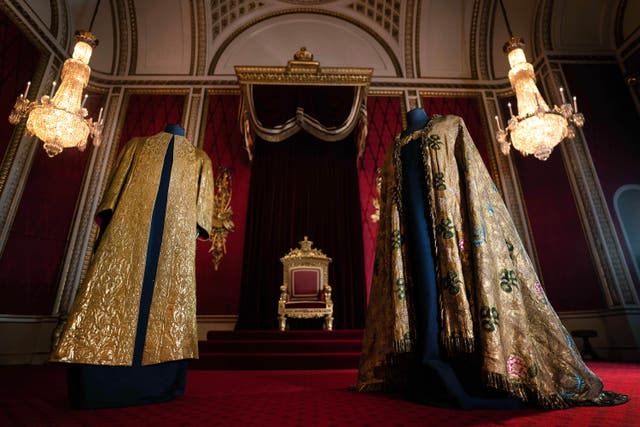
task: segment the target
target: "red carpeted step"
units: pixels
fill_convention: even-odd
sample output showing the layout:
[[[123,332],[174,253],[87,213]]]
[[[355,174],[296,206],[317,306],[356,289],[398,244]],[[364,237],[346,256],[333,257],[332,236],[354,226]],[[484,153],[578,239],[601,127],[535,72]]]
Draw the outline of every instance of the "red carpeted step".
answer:
[[[207,341],[199,341],[200,359],[192,362],[190,366],[195,369],[234,370],[313,369],[357,369],[362,343],[363,330],[338,330],[334,331],[312,330],[295,330],[291,331],[210,331],[207,335]]]
[[[201,352],[248,353],[258,352],[263,353],[284,353],[295,352],[299,353],[344,352],[353,352],[360,353],[363,341],[357,339],[348,340],[344,339],[328,340],[306,339],[281,339],[263,340],[249,339],[245,340],[235,339],[211,339],[199,342],[199,348]]]
[[[360,352],[342,352],[338,353],[201,353],[199,359],[190,361],[190,369],[239,370],[289,370],[312,369],[352,369],[357,368],[360,356]]]
[[[207,340],[218,339],[226,339],[255,340],[290,339],[294,340],[301,339],[323,339],[327,340],[342,339],[355,339],[362,340],[363,334],[363,330],[335,330],[331,331],[317,330],[291,330],[287,331],[265,330],[241,330],[239,331],[209,331],[207,334]]]

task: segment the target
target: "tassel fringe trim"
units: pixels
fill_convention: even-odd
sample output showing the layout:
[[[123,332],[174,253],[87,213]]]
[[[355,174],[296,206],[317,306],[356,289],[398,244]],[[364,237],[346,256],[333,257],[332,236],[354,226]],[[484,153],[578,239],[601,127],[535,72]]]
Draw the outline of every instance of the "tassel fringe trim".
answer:
[[[542,394],[539,390],[535,390],[525,384],[509,380],[508,378],[503,375],[493,372],[483,371],[484,383],[491,387],[508,393],[524,402],[535,404],[540,407],[550,409],[562,409],[570,406],[563,398],[558,395],[548,395]]]

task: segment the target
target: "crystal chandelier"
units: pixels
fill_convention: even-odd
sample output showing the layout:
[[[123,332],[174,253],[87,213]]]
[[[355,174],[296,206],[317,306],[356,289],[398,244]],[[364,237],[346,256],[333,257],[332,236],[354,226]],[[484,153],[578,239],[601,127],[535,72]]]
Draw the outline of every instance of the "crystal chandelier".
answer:
[[[499,117],[495,116],[498,128],[496,138],[504,155],[508,155],[511,145],[525,156],[532,154],[540,160],[547,160],[554,147],[567,137],[572,138],[576,135],[574,126],[582,127],[584,123],[584,116],[577,111],[577,99],[573,96],[573,105],[565,100],[564,88],[560,88],[562,103],[561,107],[556,105],[551,109],[541,96],[536,85],[535,74],[532,64],[528,63],[523,49],[524,45],[522,38],[513,36],[507,19],[502,0],[499,0],[511,39],[503,47],[508,58],[511,69],[508,74],[511,85],[516,94],[518,113],[514,115],[511,103],[508,104],[510,115],[506,128],[502,129]]]
[[[100,144],[100,137],[104,121],[101,108],[97,121],[87,117],[88,113],[84,105],[89,95],[83,95],[83,90],[87,86],[91,70],[88,64],[94,47],[99,43],[90,31],[77,31],[75,35],[76,41],[72,56],[64,62],[61,73],[61,84],[56,92],[56,81],[53,82],[51,93],[41,97],[40,101],[28,101],[27,95],[31,82],[27,83],[24,94],[20,94],[9,116],[9,123],[16,125],[27,115],[26,129],[28,134],[34,135],[44,142],[44,149],[51,158],[66,148],[76,147],[83,152],[90,134],[96,147]],[[92,19],[92,25],[97,11],[98,3]]]

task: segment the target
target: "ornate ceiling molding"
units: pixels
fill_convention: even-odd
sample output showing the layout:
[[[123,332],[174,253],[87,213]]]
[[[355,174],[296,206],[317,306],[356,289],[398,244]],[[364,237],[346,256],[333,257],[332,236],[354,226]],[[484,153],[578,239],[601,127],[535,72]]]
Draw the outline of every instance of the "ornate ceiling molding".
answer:
[[[237,20],[241,18],[252,14],[265,6],[265,2],[261,1],[247,1],[243,0],[237,1],[211,0],[210,6],[211,10],[211,29],[212,39],[215,40],[225,29],[233,24]]]
[[[379,27],[389,34],[394,40],[399,41],[401,8],[402,2],[395,0],[356,0],[347,6],[364,17],[374,22]],[[405,2],[408,9],[413,9],[412,5],[413,1]]]
[[[138,33],[136,13],[135,9],[134,0],[127,0],[127,13],[129,17],[130,38],[131,42],[130,47],[130,62],[128,72],[129,75],[136,74],[138,51]]]
[[[192,29],[192,39],[194,40],[196,56],[192,63],[195,62],[195,68],[192,64],[192,69],[195,69],[195,75],[204,75],[206,67],[207,41],[207,28],[205,16],[206,13],[205,0],[192,0],[195,5],[195,9],[192,6],[192,10],[195,10],[195,16],[193,19],[194,23],[197,19],[197,24],[191,24],[196,27]]]
[[[479,49],[479,44],[478,40],[480,37],[478,24],[482,0],[474,0],[471,25],[469,51],[469,57],[471,73],[471,79],[478,79],[478,73],[477,60]],[[486,38],[486,26],[481,27],[484,31],[482,36]],[[486,57],[485,62],[486,64]]]
[[[405,71],[405,77],[410,78],[416,77],[415,72],[415,63],[417,62],[414,57],[414,42],[419,33],[418,24],[414,22],[416,13],[419,13],[420,2],[418,2],[418,7],[415,6],[414,0],[408,0],[406,8],[404,32],[404,49]],[[415,49],[419,48],[417,40]],[[418,51],[416,49],[415,54],[418,55]],[[403,74],[397,74],[400,76]]]
[[[328,16],[340,19],[354,25],[363,30],[369,35],[374,38],[385,51],[392,62],[397,76],[402,76],[402,71],[397,58],[394,52],[384,39],[370,27],[350,17],[337,12],[313,8],[297,8],[293,9],[285,9],[272,12],[256,18],[235,29],[219,46],[209,66],[208,75],[213,75],[218,62],[223,53],[228,47],[238,36],[251,27],[262,22],[275,17],[293,14],[312,14]]]
[[[125,25],[128,21],[127,15],[128,15],[126,6],[124,5],[122,1],[115,1],[113,5],[114,16],[116,16],[117,29],[117,33],[114,30],[114,34],[118,34],[118,37],[116,43],[118,47],[118,58],[116,66],[116,75],[122,76],[126,74],[127,68],[127,62],[129,47],[129,25]],[[93,78],[95,73],[91,73]]]

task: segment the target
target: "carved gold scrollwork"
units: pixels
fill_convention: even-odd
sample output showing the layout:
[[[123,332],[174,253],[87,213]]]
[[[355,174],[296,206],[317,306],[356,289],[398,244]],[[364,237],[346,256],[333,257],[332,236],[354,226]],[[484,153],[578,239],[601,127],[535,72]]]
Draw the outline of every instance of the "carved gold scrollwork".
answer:
[[[376,170],[376,183],[377,197],[373,198],[372,202],[375,212],[370,216],[372,221],[374,223],[379,221],[380,217],[380,199],[382,184],[382,168],[378,167]]]
[[[213,262],[215,270],[217,271],[222,258],[226,253],[226,240],[228,233],[234,231],[233,214],[231,207],[232,190],[231,181],[231,174],[229,168],[220,168],[217,175],[214,197],[214,212],[212,224],[211,241],[211,247],[209,251],[212,255]]]

